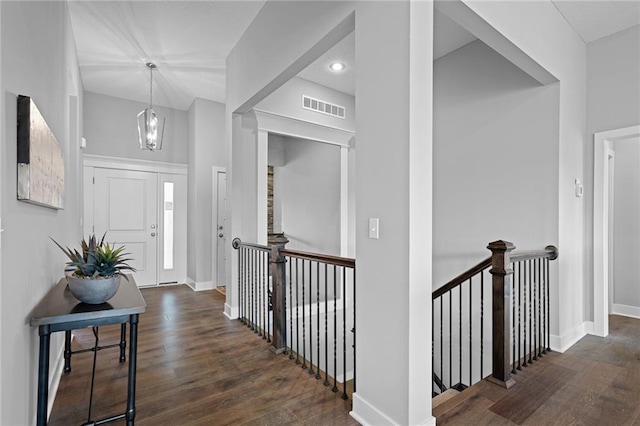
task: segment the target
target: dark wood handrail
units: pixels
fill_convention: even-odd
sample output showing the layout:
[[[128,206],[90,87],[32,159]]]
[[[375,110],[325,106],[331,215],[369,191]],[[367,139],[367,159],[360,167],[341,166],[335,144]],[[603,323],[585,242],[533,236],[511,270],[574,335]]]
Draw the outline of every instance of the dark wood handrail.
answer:
[[[439,297],[466,281],[480,272],[490,267],[492,257],[490,256],[479,263],[468,270],[459,275],[444,285],[433,292],[433,298],[434,300]]]
[[[436,290],[432,294],[432,299],[436,299],[449,291],[465,282],[469,279],[491,266],[491,256],[488,257],[473,267],[457,276]],[[558,250],[554,245],[549,245],[543,250],[519,251],[515,251],[510,254],[510,259],[511,263],[533,259],[539,259],[548,258],[551,260],[555,260],[558,256]]]
[[[324,263],[351,268],[355,268],[356,259],[329,255],[293,250],[285,249],[281,249],[280,252],[282,256],[287,256]]]

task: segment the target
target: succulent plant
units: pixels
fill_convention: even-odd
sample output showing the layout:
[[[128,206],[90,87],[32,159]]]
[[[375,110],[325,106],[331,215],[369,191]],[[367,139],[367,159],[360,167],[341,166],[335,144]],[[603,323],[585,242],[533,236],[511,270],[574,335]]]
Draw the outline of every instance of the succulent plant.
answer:
[[[104,241],[106,232],[98,243],[95,235],[90,235],[88,242],[84,239],[80,242],[81,246],[81,252],[75,249],[64,247],[50,237],[55,244],[65,253],[70,260],[66,264],[76,268],[73,274],[74,276],[91,278],[104,277],[108,277],[116,275],[123,275],[123,271],[130,271],[135,272],[134,268],[126,263],[132,259],[126,257],[130,253],[124,253],[124,246],[116,247]]]

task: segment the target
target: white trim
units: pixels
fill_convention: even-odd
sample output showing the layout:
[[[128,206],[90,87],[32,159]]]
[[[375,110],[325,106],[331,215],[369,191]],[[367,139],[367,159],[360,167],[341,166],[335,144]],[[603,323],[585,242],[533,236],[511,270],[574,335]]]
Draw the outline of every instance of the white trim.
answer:
[[[257,221],[256,226],[256,243],[262,245],[267,245],[268,241],[268,209],[267,211],[268,197],[267,191],[268,185],[268,131],[261,129],[259,125],[256,140],[256,217]]]
[[[47,421],[48,421],[50,414],[51,414],[57,392],[61,378],[64,366],[64,345],[63,345],[56,359],[55,367],[52,373],[51,371],[48,393],[48,401],[47,405],[48,409],[47,414],[48,412]],[[75,336],[72,332],[71,338],[73,343]],[[35,425],[35,418],[34,423]]]
[[[395,426],[399,425],[396,423],[364,399],[356,392],[352,396],[353,409],[349,414],[359,423],[365,426],[372,425],[380,426],[383,425],[390,425]],[[436,418],[432,416],[417,426],[436,426]]]
[[[348,257],[349,237],[349,191],[348,178],[349,172],[348,168],[349,158],[349,147],[342,146],[340,150],[340,256],[344,257]]]
[[[608,195],[609,179],[608,166],[609,168],[608,155],[612,141],[640,136],[640,125],[638,125],[594,134],[594,166],[593,173],[594,177],[593,196],[593,296],[594,310],[593,334],[603,337],[608,336],[608,285],[608,262],[609,258],[608,241],[608,215],[609,207],[606,199]]]
[[[194,291],[196,292],[210,290],[216,289],[213,281],[203,281],[197,282],[187,277],[186,281],[186,285],[187,285]]]
[[[350,139],[355,136],[355,132],[326,125],[319,124],[261,110],[253,109],[253,112],[257,121],[257,128],[264,131],[296,137],[334,145],[345,146],[349,146]]]
[[[227,303],[225,303],[224,308],[224,314],[227,318],[232,320],[240,318],[239,317],[239,311],[238,307],[233,307]]]
[[[550,348],[554,351],[563,353],[580,340],[587,334],[593,334],[594,323],[590,321],[586,321],[581,324],[568,331],[561,336],[553,335],[550,336]]]
[[[640,319],[640,307],[625,305],[621,304],[617,304],[613,303],[611,314],[619,315],[634,318]]]
[[[115,169],[131,170],[172,174],[180,174],[187,175],[188,171],[188,164],[173,163],[134,159],[128,158],[87,154],[83,154],[83,165],[86,166]]]

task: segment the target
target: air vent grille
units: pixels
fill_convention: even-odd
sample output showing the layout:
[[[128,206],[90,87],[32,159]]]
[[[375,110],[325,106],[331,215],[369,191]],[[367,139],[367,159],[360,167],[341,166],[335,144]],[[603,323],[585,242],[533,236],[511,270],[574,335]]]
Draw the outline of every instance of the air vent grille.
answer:
[[[303,95],[302,98],[302,108],[305,109],[340,118],[345,120],[345,107],[334,104]]]

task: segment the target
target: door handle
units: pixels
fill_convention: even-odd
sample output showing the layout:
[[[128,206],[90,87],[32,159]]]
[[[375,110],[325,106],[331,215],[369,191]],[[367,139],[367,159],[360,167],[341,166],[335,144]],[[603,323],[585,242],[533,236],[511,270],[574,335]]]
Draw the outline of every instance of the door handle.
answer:
[[[155,237],[156,235],[155,231],[154,233],[153,231],[151,234],[152,237]]]
[[[224,234],[223,233],[219,233],[218,236],[218,237],[223,238],[224,236]]]

